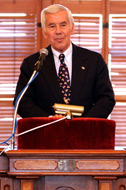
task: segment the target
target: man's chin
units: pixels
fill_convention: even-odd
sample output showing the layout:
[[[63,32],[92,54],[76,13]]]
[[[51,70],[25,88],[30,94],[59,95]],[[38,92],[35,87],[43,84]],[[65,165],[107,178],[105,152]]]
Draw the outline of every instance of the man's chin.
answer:
[[[64,51],[64,47],[62,46],[55,46],[54,49],[57,50],[57,51],[62,53]]]

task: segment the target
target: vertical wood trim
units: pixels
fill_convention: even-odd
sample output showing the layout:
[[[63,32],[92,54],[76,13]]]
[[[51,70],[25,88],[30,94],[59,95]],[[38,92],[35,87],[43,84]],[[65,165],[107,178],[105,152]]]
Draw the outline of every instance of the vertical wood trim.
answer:
[[[41,10],[42,10],[50,5],[54,4],[53,0],[47,0],[49,1],[45,0],[41,0]],[[47,47],[49,45],[47,41],[42,34],[42,28],[40,28],[41,32],[41,40],[40,38],[41,46],[39,47],[43,48]],[[40,21],[41,19],[41,14],[40,16]],[[40,0],[38,0],[38,1],[39,1]],[[40,11],[40,13],[41,13],[41,12]]]
[[[99,183],[99,190],[112,190],[112,181],[110,181],[100,180]]]
[[[34,190],[33,180],[21,180],[21,190]]]
[[[37,19],[37,23],[40,23],[41,21],[41,15],[42,5],[42,1],[38,0],[36,0],[36,9]],[[42,47],[42,34],[41,27],[37,27],[37,35],[36,33],[37,37],[37,51],[39,51]]]
[[[109,51],[108,42],[108,37],[109,31],[108,33],[109,29],[107,28],[103,28],[103,37],[102,35],[103,43],[102,50],[102,54],[104,58],[104,59],[108,65],[108,55]],[[109,12],[110,4],[110,0],[103,0],[102,7],[103,22],[103,24],[108,23],[109,23]]]
[[[13,179],[5,177],[1,177],[0,180],[0,190],[13,190],[14,188],[13,183]]]
[[[52,4],[59,4],[59,0],[52,0]]]

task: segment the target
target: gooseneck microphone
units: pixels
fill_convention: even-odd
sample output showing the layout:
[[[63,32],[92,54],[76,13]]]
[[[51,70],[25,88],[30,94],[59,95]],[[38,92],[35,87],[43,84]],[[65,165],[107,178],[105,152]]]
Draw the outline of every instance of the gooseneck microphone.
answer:
[[[48,54],[48,50],[46,48],[42,48],[41,50],[40,48],[40,58],[39,56],[40,61],[43,61]]]
[[[11,148],[14,149],[15,149],[15,134],[17,126],[17,112],[19,105],[20,102],[25,93],[29,86],[37,76],[38,75],[41,68],[43,64],[43,62],[45,58],[48,54],[48,50],[45,48],[44,48],[40,50],[40,55],[38,60],[35,64],[34,66],[34,70],[31,77],[30,78],[28,82],[21,92],[20,93],[17,98],[15,102],[15,108],[13,120],[13,127],[12,134],[11,138],[12,138],[11,144]]]
[[[48,54],[48,50],[46,48],[42,48],[40,51],[40,55],[38,60],[35,64],[34,66],[34,70],[39,71],[40,71],[41,68],[43,64],[43,62],[45,58]]]

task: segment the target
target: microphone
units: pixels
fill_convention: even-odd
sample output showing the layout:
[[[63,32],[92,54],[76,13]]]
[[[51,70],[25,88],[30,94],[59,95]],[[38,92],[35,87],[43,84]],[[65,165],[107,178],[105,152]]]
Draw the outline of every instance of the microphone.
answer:
[[[17,98],[15,102],[16,102],[15,107],[14,115],[13,120],[13,125],[12,134],[11,139],[12,137],[11,145],[12,149],[15,149],[15,135],[17,124],[17,112],[19,104],[22,98],[27,90],[29,86],[37,76],[39,73],[39,69],[40,71],[42,64],[43,66],[43,61],[48,54],[48,50],[44,48],[40,50],[40,54],[39,59],[35,64],[34,66],[34,70],[31,77],[30,78],[28,82],[21,92],[20,93]]]
[[[46,48],[42,48],[41,50],[40,48],[40,53],[39,60],[35,63],[34,68],[35,69],[33,70],[40,71],[41,68],[43,64],[43,62],[45,58],[48,54],[48,50]]]

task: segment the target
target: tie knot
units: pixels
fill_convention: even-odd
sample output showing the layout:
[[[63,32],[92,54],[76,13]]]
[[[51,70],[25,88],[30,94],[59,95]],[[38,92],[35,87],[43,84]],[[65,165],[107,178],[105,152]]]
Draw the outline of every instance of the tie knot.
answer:
[[[64,61],[65,55],[64,54],[60,54],[59,57],[60,61]]]

